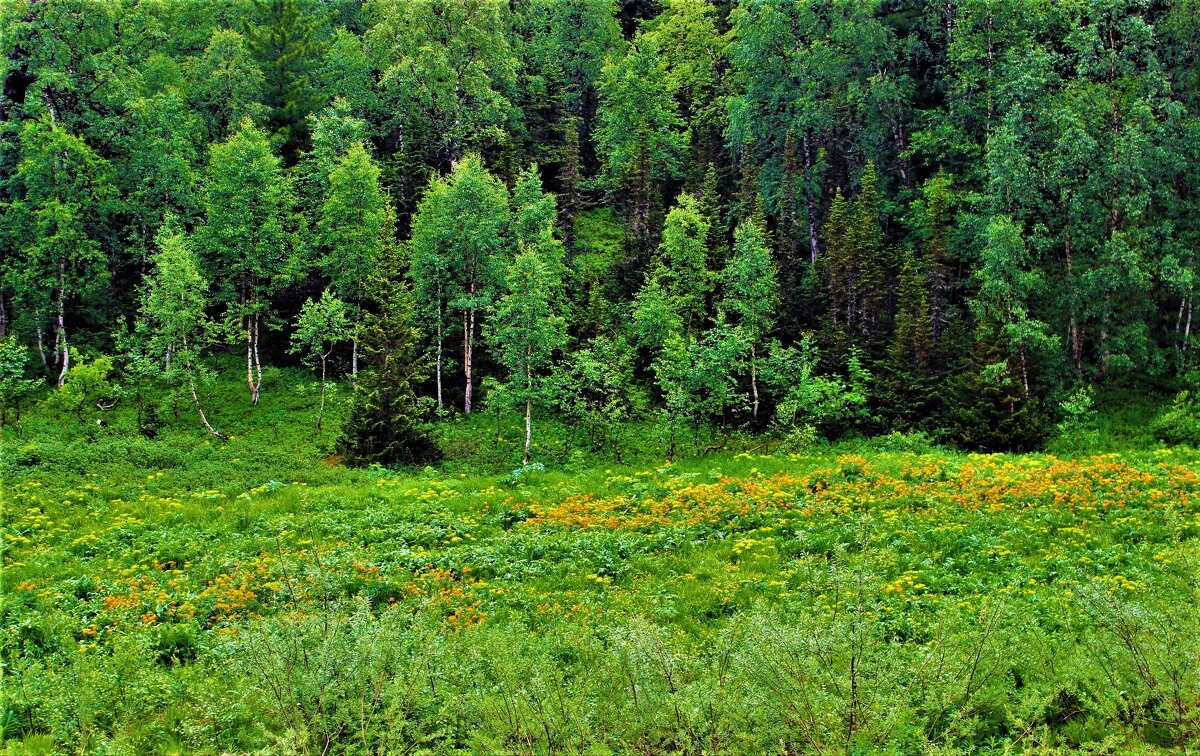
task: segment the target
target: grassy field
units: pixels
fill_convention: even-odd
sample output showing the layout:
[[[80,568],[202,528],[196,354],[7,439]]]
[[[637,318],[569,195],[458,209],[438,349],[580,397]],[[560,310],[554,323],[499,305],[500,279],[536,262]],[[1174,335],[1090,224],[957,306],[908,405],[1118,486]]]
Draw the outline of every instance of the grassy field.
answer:
[[[148,441],[121,425],[90,427],[35,413],[4,437],[3,735],[8,753],[897,753],[1124,753],[1200,745],[1200,551],[1200,452],[1163,448],[1078,457],[963,455],[901,437],[794,453],[726,452],[669,464],[643,457],[622,465],[572,456],[515,473],[489,451],[423,471],[347,470],[329,458],[333,435],[307,426],[309,401],[284,375],[254,413],[230,400],[213,413],[234,439],[211,443],[182,420]]]

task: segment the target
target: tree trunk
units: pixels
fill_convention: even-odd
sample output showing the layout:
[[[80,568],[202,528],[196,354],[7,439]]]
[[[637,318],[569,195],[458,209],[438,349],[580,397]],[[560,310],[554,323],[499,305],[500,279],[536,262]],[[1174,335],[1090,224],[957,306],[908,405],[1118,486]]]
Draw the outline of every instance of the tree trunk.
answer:
[[[222,440],[229,440],[226,436],[215,430],[208,420],[201,406],[195,386],[190,361],[185,362],[184,369],[187,375],[190,391],[194,406],[205,427],[210,434]],[[187,349],[187,340],[185,335],[182,341],[182,343],[185,354]],[[177,409],[176,416],[178,416]]]
[[[474,308],[470,308],[464,315],[464,371],[466,382],[464,404],[464,412],[469,415],[472,411],[473,385],[472,363],[473,359],[473,340],[476,314]]]
[[[436,328],[437,335],[436,358],[436,397],[437,405],[439,410],[443,409],[443,386],[442,382],[443,362],[443,328],[441,318],[440,311]],[[442,306],[439,303],[439,311]]]
[[[322,424],[323,412],[325,403],[326,387],[326,369],[328,352],[321,356],[321,377],[320,398],[318,414],[315,427],[319,430]]]
[[[57,294],[58,298],[55,328],[56,335],[55,342],[56,347],[59,351],[59,360],[60,370],[56,380],[56,386],[61,388],[65,382],[65,377],[69,368],[70,357],[65,324],[65,289],[60,285]]]
[[[358,360],[358,350],[359,344],[358,339],[356,336],[352,341],[352,384],[356,386],[357,384]]]
[[[210,434],[224,441],[229,439],[225,435],[214,429],[207,419],[205,414],[200,404],[192,375],[188,367],[188,380],[191,394],[194,406],[205,427]]]
[[[523,464],[529,465],[531,457],[531,407],[532,403],[531,398],[527,397],[525,411],[525,438]]]
[[[808,138],[806,134],[803,138],[803,148],[805,159],[806,187],[806,211],[809,235],[810,253],[810,262],[814,265],[817,261],[819,249],[816,220],[816,213],[811,184],[812,178],[810,174],[812,169],[812,159]]]
[[[1077,370],[1082,374],[1081,340],[1076,313],[1076,307],[1074,297],[1073,274],[1073,262],[1071,250],[1070,236],[1068,232],[1064,240],[1064,250],[1067,268],[1068,304],[1070,309],[1069,326],[1072,360]]]
[[[255,371],[255,382],[253,388],[253,403],[255,406],[259,403],[259,399],[262,381],[262,367],[259,352],[260,321],[261,317],[257,312],[254,316],[254,327],[253,352]]]
[[[247,382],[253,405],[257,403],[253,374],[253,355],[252,330],[251,315],[246,315],[245,325],[246,331],[246,341],[247,349],[246,353],[247,369]]]
[[[38,323],[36,330],[36,340],[40,358],[43,365],[45,376],[48,379],[50,375],[50,368],[45,349],[44,331],[42,319],[39,312]]]
[[[756,348],[753,343],[751,346],[751,372],[752,404],[752,417],[757,421],[760,400],[759,399],[759,393],[757,383],[757,369]]]

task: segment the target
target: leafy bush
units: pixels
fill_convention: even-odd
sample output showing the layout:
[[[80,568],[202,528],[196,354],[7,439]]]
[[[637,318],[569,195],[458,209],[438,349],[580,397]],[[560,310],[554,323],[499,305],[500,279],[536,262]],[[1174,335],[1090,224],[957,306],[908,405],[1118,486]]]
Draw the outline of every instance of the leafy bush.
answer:
[[[1200,447],[1200,401],[1197,401],[1195,391],[1185,390],[1178,393],[1169,407],[1163,410],[1152,423],[1152,429],[1156,437],[1168,443],[1183,444]]]

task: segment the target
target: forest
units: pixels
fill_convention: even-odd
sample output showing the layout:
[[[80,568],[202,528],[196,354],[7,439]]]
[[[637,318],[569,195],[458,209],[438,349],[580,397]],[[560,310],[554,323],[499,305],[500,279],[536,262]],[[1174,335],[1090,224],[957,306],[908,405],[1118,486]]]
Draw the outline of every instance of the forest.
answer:
[[[199,423],[214,355],[246,352],[247,402],[258,402],[265,366],[306,364],[330,380],[363,374],[358,431],[343,449],[349,458],[385,462],[427,457],[419,425],[438,411],[467,413],[489,404],[596,426],[593,438],[619,418],[650,417],[668,426],[803,432],[818,437],[914,430],[968,450],[1038,449],[1069,409],[1099,396],[1163,396],[1194,377],[1200,170],[1200,21],[1191,2],[610,2],[606,0],[403,2],[54,2],[4,3],[4,97],[0,104],[0,332],[4,337],[4,412],[104,355],[118,385],[160,383],[184,395]],[[413,426],[375,439],[367,429],[411,417]]]
[[[0,754],[202,754],[1149,754],[1200,747],[1200,48],[1200,0],[0,0]]]

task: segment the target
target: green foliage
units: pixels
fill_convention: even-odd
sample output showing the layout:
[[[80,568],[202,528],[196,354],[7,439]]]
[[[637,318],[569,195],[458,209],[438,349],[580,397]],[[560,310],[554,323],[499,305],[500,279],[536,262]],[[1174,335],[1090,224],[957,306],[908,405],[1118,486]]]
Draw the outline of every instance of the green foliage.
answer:
[[[994,341],[977,341],[970,357],[965,359],[956,375],[947,388],[947,433],[949,440],[963,448],[982,451],[1021,451],[1039,448],[1052,430],[1052,425],[1038,399],[1030,396],[1024,391],[1019,367],[1013,367]]]
[[[533,405],[548,403],[546,379],[553,355],[567,343],[566,321],[555,306],[560,297],[561,281],[554,267],[555,261],[535,246],[526,246],[515,257],[506,274],[506,291],[498,301],[490,328],[490,339],[494,344],[497,357],[507,370],[507,379],[501,390],[491,392],[499,403],[524,406],[526,422],[525,463],[529,463],[531,440],[531,414]]]
[[[812,336],[806,334],[797,347],[785,347],[773,341],[764,369],[765,382],[774,388],[778,397],[775,412],[775,422],[792,438],[807,437],[806,427],[825,438],[834,438],[848,431],[870,427],[874,419],[870,410],[869,386],[873,378],[863,365],[860,353],[852,351],[847,364],[848,380],[838,375],[822,375],[818,373],[820,358]]]
[[[292,337],[291,351],[302,356],[305,362],[320,369],[323,375],[326,361],[338,343],[347,340],[351,330],[347,306],[327,289],[318,300],[310,299],[305,302],[298,317]]]
[[[1152,423],[1152,431],[1156,437],[1168,443],[1177,444],[1189,444],[1195,447],[1200,445],[1200,408],[1196,400],[1194,390],[1183,390],[1176,395],[1173,401]]]
[[[118,388],[110,379],[113,369],[112,359],[106,356],[99,356],[88,362],[81,362],[76,354],[75,364],[61,388],[50,395],[46,401],[51,408],[64,415],[72,416],[82,423],[95,423],[103,419],[105,412],[113,406],[119,398]]]
[[[652,274],[664,284],[670,298],[672,310],[680,317],[682,327],[687,334],[698,334],[708,322],[708,297],[713,285],[713,276],[708,264],[708,242],[710,230],[708,222],[702,213],[698,200],[693,195],[683,194],[668,214],[664,225],[659,252],[660,265]]]
[[[274,134],[281,138],[283,154],[293,158],[302,139],[307,116],[318,108],[324,100],[326,93],[312,86],[311,77],[325,50],[325,45],[316,35],[321,21],[313,4],[302,0],[253,0],[255,20],[244,25],[247,46],[260,63],[263,73],[263,103],[268,109],[268,122]]]
[[[413,219],[410,272],[414,283],[414,291],[423,322],[433,327],[426,334],[436,345],[439,388],[438,405],[442,407],[441,382],[443,340],[452,314],[462,317],[464,377],[466,385],[464,410],[470,412],[473,377],[475,338],[481,313],[493,304],[502,273],[501,254],[508,250],[509,203],[508,192],[502,183],[488,172],[478,156],[470,155],[455,163],[450,176],[433,178]]]
[[[417,331],[412,322],[411,293],[401,288],[389,293],[380,303],[380,311],[367,316],[359,336],[362,355],[366,370],[355,389],[350,411],[341,431],[339,449],[349,463],[361,466],[372,464],[421,464],[435,459],[439,453],[432,442],[425,418],[426,412],[415,396],[414,385],[424,376],[425,362],[421,359]]]
[[[0,340],[0,428],[10,422],[19,422],[22,409],[25,402],[36,394],[41,385],[40,381],[28,379],[29,350],[16,339],[9,337]]]
[[[604,66],[598,86],[602,105],[597,139],[600,150],[606,157],[605,163],[609,182],[623,197],[630,231],[644,249],[656,235],[660,218],[660,202],[654,189],[654,182],[678,176],[687,138],[673,98],[665,85],[666,70],[653,40],[640,36],[628,49],[624,57],[616,58]]]
[[[645,411],[648,400],[634,380],[634,351],[623,337],[598,336],[585,344],[572,349],[551,377],[556,405],[566,421],[578,427],[583,433],[588,447],[594,451],[611,450],[620,461],[625,425]]]
[[[379,184],[380,172],[361,141],[352,142],[327,176],[328,189],[322,206],[318,228],[323,253],[319,263],[334,292],[345,301],[360,305],[367,298],[362,286],[379,264],[386,245],[392,243],[393,225],[388,204]]]

